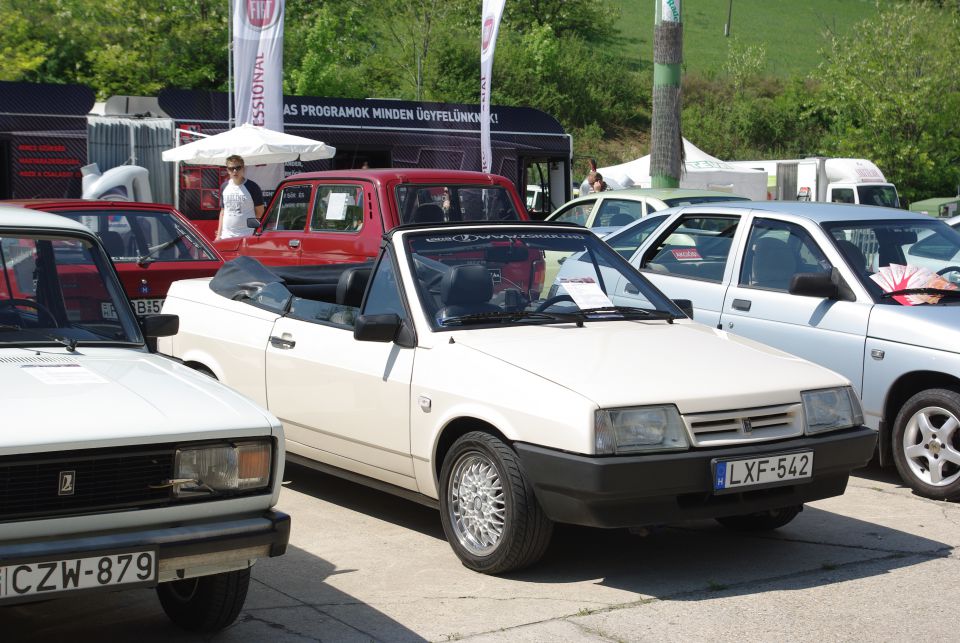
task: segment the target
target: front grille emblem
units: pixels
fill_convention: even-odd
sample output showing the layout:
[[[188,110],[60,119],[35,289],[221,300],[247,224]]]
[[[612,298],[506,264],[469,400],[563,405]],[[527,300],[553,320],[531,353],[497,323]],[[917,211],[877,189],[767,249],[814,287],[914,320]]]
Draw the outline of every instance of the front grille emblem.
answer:
[[[70,496],[74,495],[75,487],[75,473],[74,469],[69,471],[61,471],[59,475],[59,485],[58,496]]]
[[[741,418],[742,433],[746,434],[750,434],[752,431],[752,424],[750,418]]]

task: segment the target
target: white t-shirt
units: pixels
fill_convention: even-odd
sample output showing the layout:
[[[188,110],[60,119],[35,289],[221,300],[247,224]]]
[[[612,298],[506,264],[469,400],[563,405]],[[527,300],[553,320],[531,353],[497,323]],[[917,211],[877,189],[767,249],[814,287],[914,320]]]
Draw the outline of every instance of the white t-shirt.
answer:
[[[221,203],[223,210],[223,223],[220,238],[227,238],[250,235],[254,229],[247,227],[247,218],[256,217],[256,205],[262,205],[262,193],[258,185],[246,178],[239,186],[229,179],[221,187]]]

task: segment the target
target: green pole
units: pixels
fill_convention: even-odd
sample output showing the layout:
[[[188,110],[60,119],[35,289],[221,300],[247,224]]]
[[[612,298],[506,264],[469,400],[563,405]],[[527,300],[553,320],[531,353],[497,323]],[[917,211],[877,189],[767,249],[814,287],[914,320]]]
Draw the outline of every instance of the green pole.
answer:
[[[681,101],[680,96],[681,83],[682,37],[681,0],[656,0],[656,8],[654,42],[654,75],[653,84],[650,173],[652,188],[672,188],[679,187],[682,169],[683,149],[680,126]]]

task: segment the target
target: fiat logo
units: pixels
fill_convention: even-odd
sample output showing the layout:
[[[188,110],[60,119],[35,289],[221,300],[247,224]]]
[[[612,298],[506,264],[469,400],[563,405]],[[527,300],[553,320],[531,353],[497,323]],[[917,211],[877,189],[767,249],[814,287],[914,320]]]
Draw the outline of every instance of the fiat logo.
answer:
[[[247,20],[252,27],[258,29],[262,29],[271,25],[275,20],[277,13],[277,0],[246,0],[246,8]]]

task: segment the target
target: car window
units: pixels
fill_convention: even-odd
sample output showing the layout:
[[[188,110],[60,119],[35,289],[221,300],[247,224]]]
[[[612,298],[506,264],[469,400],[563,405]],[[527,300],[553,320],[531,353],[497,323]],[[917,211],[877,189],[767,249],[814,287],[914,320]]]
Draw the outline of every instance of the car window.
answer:
[[[508,190],[500,185],[482,185],[448,183],[425,185],[401,184],[394,191],[401,223],[439,223],[449,221],[516,221],[522,219]]]
[[[407,318],[406,312],[391,253],[387,252],[381,258],[374,271],[363,308],[363,313],[367,315],[373,315],[395,313],[403,320]]]
[[[831,201],[841,203],[855,203],[855,198],[853,188],[837,188],[832,190]]]
[[[669,231],[645,255],[640,267],[643,269],[672,274],[678,276],[721,282],[729,258],[732,240],[740,219],[738,217],[719,215],[695,215],[679,219],[673,223]]]
[[[802,227],[791,223],[767,219],[756,219],[751,229],[740,277],[740,285],[784,291],[788,290],[792,276],[797,273],[815,273],[828,272],[833,268],[818,246]]]
[[[363,188],[359,185],[318,185],[316,189],[313,213],[310,223],[310,230],[319,231],[356,232],[360,230],[363,224],[364,198]]]
[[[558,211],[557,216],[553,217],[551,220],[582,225],[586,225],[590,214],[596,202],[595,200],[590,200],[571,205],[565,210]]]
[[[270,206],[270,210],[266,213],[262,227],[263,231],[278,231],[291,230],[302,231],[306,228],[308,208],[310,201],[311,185],[286,185],[275,197]]]
[[[602,201],[600,207],[591,227],[619,227],[627,225],[642,217],[642,202],[623,199],[615,199],[609,198]]]
[[[656,228],[666,220],[667,215],[649,215],[640,222],[621,232],[616,233],[604,239],[613,248],[622,256],[628,260],[635,254],[637,250]]]
[[[145,259],[161,261],[215,261],[216,257],[206,243],[170,211],[143,211],[127,212],[111,209],[106,211],[86,210],[58,210],[57,214],[70,218],[84,224],[97,234],[114,263],[136,263]]]

